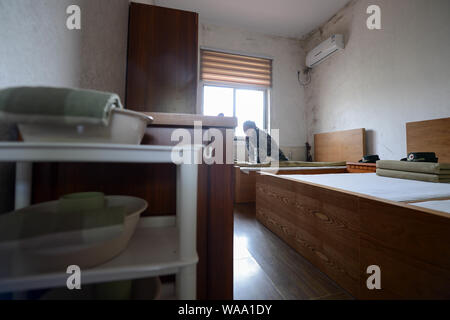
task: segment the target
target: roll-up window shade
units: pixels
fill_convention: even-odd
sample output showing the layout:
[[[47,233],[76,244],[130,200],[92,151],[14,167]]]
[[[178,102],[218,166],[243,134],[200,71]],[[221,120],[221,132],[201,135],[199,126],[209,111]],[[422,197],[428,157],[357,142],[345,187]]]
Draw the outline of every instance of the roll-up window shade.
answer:
[[[216,51],[201,49],[201,79],[204,81],[210,81],[224,83],[252,85],[271,87],[272,83],[272,60],[268,59],[220,52]]]

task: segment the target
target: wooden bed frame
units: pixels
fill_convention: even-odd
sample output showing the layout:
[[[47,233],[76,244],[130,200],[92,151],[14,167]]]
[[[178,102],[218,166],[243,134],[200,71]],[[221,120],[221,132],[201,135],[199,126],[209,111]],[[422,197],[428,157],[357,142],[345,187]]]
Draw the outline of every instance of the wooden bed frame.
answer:
[[[257,171],[251,171],[247,173],[241,171],[241,167],[235,166],[235,203],[250,203],[256,201],[256,178],[259,172]],[[300,174],[305,175],[320,174],[343,173],[347,173],[347,168],[334,168],[332,169],[319,169],[291,170],[279,170],[275,175],[289,175]]]
[[[436,152],[440,162],[450,163],[450,118],[443,118],[445,119],[440,119],[408,123],[406,124],[407,138],[407,148],[408,152]]]
[[[450,299],[450,215],[404,203],[389,201],[292,179],[263,173],[257,175],[256,201],[257,219],[356,298],[361,299]],[[381,270],[381,290],[369,290],[366,283],[369,276],[366,269],[372,265],[378,265]],[[434,151],[442,154],[450,145],[437,142],[434,146]],[[436,122],[429,122],[429,126],[436,126]],[[446,125],[447,121],[438,122]]]
[[[314,134],[314,160],[317,162],[333,162],[337,161],[356,162],[360,160],[366,153],[366,134],[364,128],[327,133]]]
[[[365,129],[359,129],[318,134],[314,135],[315,145],[315,161],[320,162],[329,162],[356,161],[362,158],[365,154],[366,146]],[[235,203],[248,203],[256,201],[256,180],[257,172],[252,171],[248,173],[242,172],[239,166],[235,166]],[[301,174],[305,175],[316,174],[347,173],[347,169],[343,168],[335,168],[331,169],[289,170],[280,170],[275,174],[280,175],[288,175]]]

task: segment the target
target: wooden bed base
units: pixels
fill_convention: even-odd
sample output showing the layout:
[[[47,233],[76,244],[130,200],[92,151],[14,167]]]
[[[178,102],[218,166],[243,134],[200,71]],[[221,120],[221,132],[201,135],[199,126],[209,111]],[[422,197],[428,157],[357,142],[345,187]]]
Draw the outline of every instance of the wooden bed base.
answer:
[[[256,174],[256,201],[257,219],[356,298],[361,299],[450,299],[450,215],[401,203],[386,201],[371,197],[268,174]],[[369,276],[366,269],[372,265],[378,265],[381,270],[381,290],[369,290],[366,283]]]
[[[256,179],[257,171],[251,171],[247,173],[241,171],[239,167],[235,166],[235,203],[248,203],[255,202],[256,198]],[[280,175],[299,175],[297,174],[305,175],[320,174],[343,173],[347,173],[347,168],[329,168],[325,169],[314,169],[292,170],[285,170],[281,169],[275,174]]]

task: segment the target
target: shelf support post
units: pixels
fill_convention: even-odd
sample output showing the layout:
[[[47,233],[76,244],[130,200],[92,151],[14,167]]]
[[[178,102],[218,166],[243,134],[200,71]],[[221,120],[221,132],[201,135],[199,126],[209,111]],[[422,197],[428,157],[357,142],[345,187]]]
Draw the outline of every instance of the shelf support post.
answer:
[[[193,257],[197,257],[197,247],[196,243],[197,237],[197,201],[198,173],[197,158],[201,151],[189,146],[189,150],[185,150],[185,152],[192,152],[193,157],[188,157],[195,162],[191,164],[182,164],[177,166],[176,212],[177,218],[177,224],[179,232],[179,253],[181,259],[192,260]],[[176,282],[178,298],[184,300],[196,300],[196,265],[190,265],[192,266],[182,267],[177,276]]]
[[[15,190],[15,210],[19,210],[28,206],[31,204],[32,172],[32,162],[17,162],[16,165]]]

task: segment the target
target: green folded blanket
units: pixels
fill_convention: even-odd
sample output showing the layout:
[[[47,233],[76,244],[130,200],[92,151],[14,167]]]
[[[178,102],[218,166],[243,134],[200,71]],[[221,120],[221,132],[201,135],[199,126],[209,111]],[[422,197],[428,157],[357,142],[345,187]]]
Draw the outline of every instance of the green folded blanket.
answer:
[[[329,167],[342,166],[346,166],[346,162],[316,162],[294,161],[283,161],[278,163],[277,162],[277,167],[281,168],[286,167]],[[235,166],[244,167],[257,167],[255,168],[263,167],[261,168],[267,167],[271,167],[272,163],[254,164],[246,162],[240,162],[242,163],[237,162]]]
[[[122,108],[119,96],[113,93],[109,93],[97,91],[65,88],[37,87],[15,87],[6,89],[0,90],[0,120],[5,122],[20,123],[68,124],[73,125],[87,124],[109,126],[111,111],[114,108]]]
[[[450,183],[450,174],[432,174],[412,172],[395,170],[383,169],[378,168],[376,172],[377,175],[387,177],[402,179],[414,180],[430,182],[439,183]]]
[[[450,175],[450,163],[435,163],[415,162],[397,161],[385,160],[377,161],[377,168],[382,169],[403,171],[420,173],[433,174],[439,174]]]
[[[346,166],[346,162],[315,162],[295,161],[288,161],[284,162],[280,162],[278,167],[329,167],[342,166]]]

